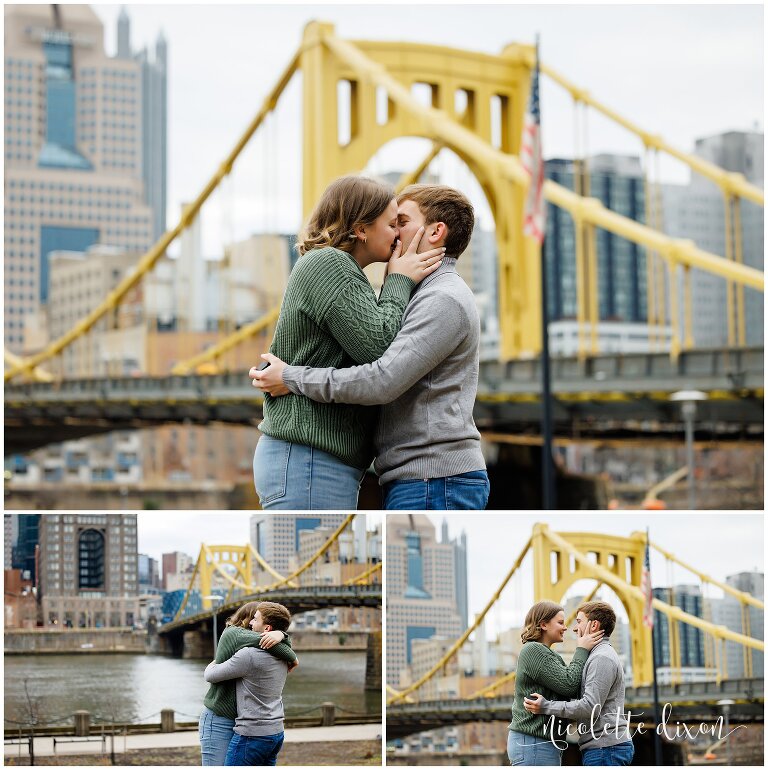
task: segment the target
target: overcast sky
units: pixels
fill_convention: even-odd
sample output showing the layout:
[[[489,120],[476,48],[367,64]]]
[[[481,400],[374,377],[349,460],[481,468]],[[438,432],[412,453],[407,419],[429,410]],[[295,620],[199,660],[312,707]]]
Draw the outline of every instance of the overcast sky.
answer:
[[[463,529],[467,533],[470,619],[481,611],[497,589],[531,534],[534,523],[545,522],[555,532],[596,532],[625,536],[649,526],[651,539],[682,560],[723,583],[727,575],[743,571],[763,571],[764,528],[763,514],[719,513],[595,513],[575,512],[570,514],[485,513],[481,514],[427,514],[436,525],[438,540],[443,519],[448,518],[450,538],[458,537]],[[523,623],[525,613],[533,602],[532,556],[528,553],[520,570],[510,581],[495,606],[485,618],[489,634]],[[651,549],[651,572],[654,586],[685,583],[698,584],[698,578],[677,566],[669,573],[666,559]],[[594,582],[579,581],[567,595],[584,595],[594,587]],[[616,598],[606,589],[601,598],[614,603]],[[716,588],[708,589],[707,596],[718,597],[723,593]]]
[[[246,545],[249,541],[251,512],[183,512],[164,511],[160,512],[138,512],[138,551],[160,561],[162,554],[178,551],[196,558],[202,543],[209,545]],[[381,522],[381,514],[376,512],[366,514],[367,527],[371,529]]]
[[[316,5],[250,5],[128,5],[134,49],[153,45],[161,28],[169,44],[169,225],[177,221],[180,204],[195,197],[241,135],[301,42],[303,28],[312,18],[333,22],[339,35],[349,39],[421,41],[496,54],[511,42],[532,43],[539,32],[543,60],[617,112],[686,151],[692,150],[695,138],[729,130],[763,129],[763,9],[761,5],[464,5],[460,4]],[[296,77],[275,116],[245,152],[226,188],[212,199],[203,216],[204,255],[220,254],[222,241],[265,230],[294,231],[300,225],[301,91]],[[572,98],[547,79],[541,89],[545,156],[572,156],[575,148]],[[640,141],[595,114],[589,118],[588,152],[641,153]],[[425,151],[425,139],[392,142],[367,169],[374,174],[418,163]],[[463,187],[474,200],[478,189],[468,173],[449,158],[435,161],[446,182]],[[96,5],[96,11],[104,23],[107,53],[115,53],[118,5]],[[676,161],[662,163],[664,178],[684,182],[688,173]]]

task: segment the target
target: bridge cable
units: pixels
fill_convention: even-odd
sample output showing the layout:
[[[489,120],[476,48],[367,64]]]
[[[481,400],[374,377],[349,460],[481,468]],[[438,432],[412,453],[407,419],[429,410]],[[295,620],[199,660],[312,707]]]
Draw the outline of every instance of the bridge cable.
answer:
[[[711,180],[723,189],[728,189],[733,193],[762,206],[764,205],[764,191],[747,181],[742,174],[731,173],[700,157],[679,150],[665,142],[661,136],[649,133],[595,99],[587,91],[575,85],[550,66],[540,61],[540,71],[574,96],[578,96],[579,100],[588,105],[642,139],[647,146],[666,153],[686,164],[695,172]],[[534,65],[533,51],[529,50],[517,55],[520,63],[531,71]]]
[[[729,640],[761,651],[765,649],[764,641],[745,636],[732,631],[726,627],[709,623],[698,617],[685,612],[680,609],[658,599],[654,598],[652,602],[653,607],[671,618],[675,618],[724,640]],[[614,589],[618,587],[622,589],[638,602],[644,602],[645,598],[640,588],[629,583],[613,573],[597,564],[590,562],[586,555],[578,550],[568,541],[559,534],[550,530],[547,525],[542,525],[545,536],[555,545],[573,555],[576,559],[597,577],[601,578],[605,584]]]
[[[351,523],[357,514],[351,512],[334,532],[323,546],[303,565],[287,577],[269,587],[271,589],[278,587],[293,580],[298,577],[311,567],[339,538],[342,533]]]
[[[667,558],[675,562],[680,566],[698,576],[703,581],[715,586],[726,593],[738,599],[741,603],[745,603],[760,609],[764,609],[764,602],[759,599],[739,590],[728,584],[711,577],[682,560],[662,547],[654,541],[650,541],[650,546]]]
[[[741,219],[741,199],[734,195],[734,243],[735,261],[742,265],[744,260],[743,253],[743,233]],[[737,313],[737,321],[738,343],[742,347],[746,345],[745,311],[744,300],[744,287],[736,284],[735,289],[737,293],[736,299]]]
[[[663,263],[659,260],[656,280],[657,284],[656,288],[657,298],[657,322],[660,341],[664,342],[665,336],[664,329],[666,325],[666,288],[667,284],[664,279],[665,271],[668,271],[671,263],[665,259]],[[654,154],[655,171],[652,189],[654,197],[654,229],[659,232],[664,232],[663,209],[661,190],[660,155],[657,149]]]
[[[378,563],[374,565],[361,574],[349,579],[342,584],[345,585],[354,585],[359,583],[370,576],[376,572],[381,570],[382,566],[382,562],[378,562]]]
[[[668,630],[669,646],[669,661],[670,683],[674,685],[680,683],[681,669],[681,653],[679,637],[679,623],[673,619],[666,618]],[[677,602],[674,580],[674,564],[668,557],[665,561],[667,574],[668,592],[668,603],[673,606],[680,606]]]
[[[52,382],[56,378],[49,371],[40,367],[35,367],[32,372],[32,375],[35,381],[42,382]],[[4,348],[4,363],[14,367],[23,365],[23,359]]]
[[[506,683],[514,681],[516,677],[516,671],[513,671],[496,681],[484,687],[467,697],[470,700],[486,697],[495,697],[494,692]],[[582,605],[593,600],[593,599],[603,584],[602,581],[598,581],[595,586],[587,596],[578,603]],[[564,624],[569,627],[574,621],[578,612],[578,607],[571,612]]]
[[[749,613],[749,607],[743,603],[741,606],[741,625],[742,633],[748,636],[751,636],[751,621]],[[753,655],[753,651],[743,647],[744,665],[744,678],[753,678],[753,668],[752,663]]]
[[[249,541],[248,547],[252,555],[257,561],[260,566],[267,572],[279,580],[283,580],[286,578],[274,569],[261,555]]]
[[[386,684],[386,691],[394,695],[399,695],[399,691],[395,690],[390,684]],[[412,704],[416,702],[414,699],[408,696],[403,699],[405,703],[410,703]]]
[[[390,704],[398,702],[419,688],[436,674],[463,645],[474,630],[479,627],[486,615],[497,600],[511,578],[520,566],[531,545],[533,539],[529,538],[524,547],[494,594],[481,612],[476,617],[474,622],[449,649],[433,668],[414,683],[389,700]]]

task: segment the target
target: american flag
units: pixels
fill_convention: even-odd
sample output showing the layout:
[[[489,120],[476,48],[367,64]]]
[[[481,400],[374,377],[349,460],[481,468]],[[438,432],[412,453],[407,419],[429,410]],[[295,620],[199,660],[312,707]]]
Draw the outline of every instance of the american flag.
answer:
[[[653,594],[651,582],[650,566],[649,544],[647,540],[641,579],[641,587],[644,597],[643,624],[652,629],[654,625],[654,618],[652,604],[653,598]]]
[[[537,40],[535,67],[532,80],[529,104],[525,115],[521,151],[521,163],[531,178],[524,213],[524,234],[535,238],[540,245],[544,241],[545,227],[545,204],[543,198],[544,166],[542,152],[539,93],[539,57]]]

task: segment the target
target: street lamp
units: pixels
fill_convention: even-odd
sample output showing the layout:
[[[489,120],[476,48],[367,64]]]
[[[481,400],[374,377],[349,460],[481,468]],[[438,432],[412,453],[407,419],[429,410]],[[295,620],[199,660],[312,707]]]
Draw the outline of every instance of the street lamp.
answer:
[[[670,397],[670,401],[681,403],[682,416],[685,423],[686,447],[686,460],[688,479],[688,508],[692,510],[696,509],[696,504],[694,464],[694,428],[693,424],[696,413],[696,402],[708,400],[707,394],[697,390],[684,390],[673,393]]]
[[[723,699],[716,702],[717,707],[718,706],[725,718],[726,743],[727,755],[727,765],[732,766],[731,747],[729,724],[729,714],[732,706],[735,705],[735,701],[730,699]]]
[[[216,604],[214,604],[213,625],[213,646],[214,658],[216,654],[218,637],[217,634],[217,623]],[[223,603],[224,599],[218,595],[210,595],[202,597],[203,600],[207,601]]]

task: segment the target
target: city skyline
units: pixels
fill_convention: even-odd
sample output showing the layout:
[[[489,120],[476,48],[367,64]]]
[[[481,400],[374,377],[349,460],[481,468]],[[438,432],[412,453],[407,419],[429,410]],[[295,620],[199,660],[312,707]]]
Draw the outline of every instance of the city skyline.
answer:
[[[180,513],[165,510],[160,517],[154,512],[138,512],[138,552],[147,555],[161,563],[162,554],[176,551],[187,554],[196,560],[202,543],[210,545],[244,545],[250,541],[250,519],[253,512],[228,513],[220,512]],[[381,513],[365,513],[368,530],[381,523]],[[215,531],[210,528],[210,520],[215,514],[216,520]],[[211,536],[207,538],[206,532],[211,532]]]
[[[661,135],[676,148],[691,153],[696,138],[732,130],[763,130],[762,8],[758,6],[697,6],[693,16],[688,6],[554,6],[502,5],[460,6],[409,6],[407,27],[390,6],[191,6],[182,11],[176,6],[128,5],[134,46],[151,46],[160,29],[169,42],[169,223],[177,221],[181,204],[197,195],[242,133],[298,47],[305,24],[313,18],[335,23],[337,34],[343,38],[417,41],[497,54],[510,42],[531,43],[539,32],[543,59],[577,85],[648,132]],[[294,81],[281,100],[281,110],[257,134],[220,193],[215,193],[203,215],[205,257],[220,254],[224,241],[241,238],[263,228],[293,233],[300,224],[300,90]],[[546,78],[541,86],[545,157],[572,157],[575,151],[572,98]],[[590,114],[587,153],[643,154],[640,141],[597,115]],[[412,167],[422,159],[427,140],[410,139],[393,141],[368,167],[371,174]],[[105,25],[107,52],[114,52],[119,6],[93,6]],[[444,165],[448,183],[477,192],[476,181],[448,159]],[[662,155],[660,168],[664,180],[685,182],[689,175],[681,164]],[[200,30],[205,30],[206,57],[199,57]],[[267,184],[262,167],[273,180],[280,169],[277,190]],[[210,77],[211,62],[218,62],[217,77]],[[655,42],[653,58],[647,54],[650,38]],[[616,34],[621,29],[632,29],[632,34]]]
[[[444,517],[448,520],[450,538],[458,536],[463,528],[467,531],[469,610],[470,622],[482,610],[521,551],[536,522],[546,522],[553,531],[589,531],[625,536],[649,526],[651,538],[679,558],[719,581],[725,582],[726,576],[740,572],[764,571],[762,514],[728,514],[727,525],[721,515],[697,513],[656,514],[643,512],[641,523],[625,515],[578,512],[569,514],[547,514],[505,513],[427,515],[439,530]],[[522,568],[511,580],[485,619],[488,638],[493,638],[498,632],[522,624],[526,612],[533,602],[533,580],[530,555],[526,555]],[[668,575],[664,557],[651,549],[651,574],[654,587],[668,586]],[[675,567],[671,577],[674,584],[699,584],[698,578],[679,567]],[[568,597],[589,591],[594,585],[594,581],[580,581],[568,593]],[[693,518],[711,521],[711,528],[690,525]],[[707,595],[713,598],[723,596],[719,588],[707,588]],[[602,589],[608,598],[613,594],[609,589]],[[626,617],[624,610],[618,605],[619,615]]]

